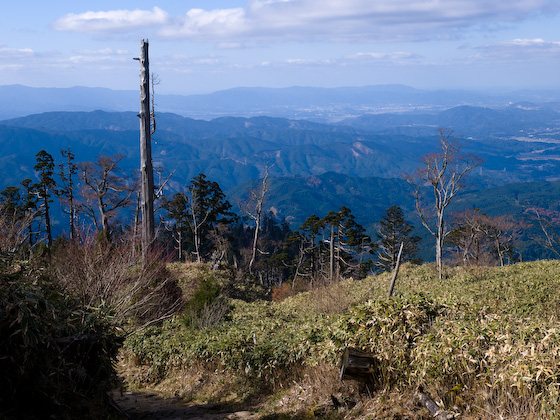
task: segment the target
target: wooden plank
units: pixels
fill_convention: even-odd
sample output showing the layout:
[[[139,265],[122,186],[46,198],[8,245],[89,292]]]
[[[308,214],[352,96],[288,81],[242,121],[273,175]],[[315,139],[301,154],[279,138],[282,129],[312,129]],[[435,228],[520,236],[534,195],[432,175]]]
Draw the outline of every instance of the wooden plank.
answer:
[[[354,348],[348,347],[345,350],[341,359],[340,376],[339,374],[341,380],[356,380],[366,382],[374,382],[378,364],[377,359],[371,354]]]

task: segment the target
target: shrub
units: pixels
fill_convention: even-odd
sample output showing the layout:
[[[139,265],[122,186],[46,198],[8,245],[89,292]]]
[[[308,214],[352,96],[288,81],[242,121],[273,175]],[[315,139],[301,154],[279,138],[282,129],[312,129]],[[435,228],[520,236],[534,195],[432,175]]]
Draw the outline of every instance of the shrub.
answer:
[[[153,251],[142,268],[141,255],[132,242],[126,241],[112,243],[90,236],[81,244],[69,241],[59,240],[53,252],[49,270],[63,288],[84,307],[97,307],[102,305],[110,311],[119,325],[124,326],[129,324],[132,328],[158,321],[179,311],[183,306],[182,293],[176,280],[166,268],[165,261],[161,252]]]
[[[73,300],[54,289],[52,282],[45,278],[29,277],[22,271],[9,275],[0,273],[0,357],[0,403],[3,419],[56,417],[93,419],[100,416],[104,409],[102,404],[104,395],[116,385],[117,380],[113,365],[121,341],[103,309],[83,308]]]
[[[192,297],[186,305],[183,317],[183,324],[189,328],[197,328],[202,329],[214,326],[219,323],[229,310],[230,305],[225,297],[221,295],[221,288],[214,277],[210,272],[206,271],[200,279],[197,288]]]

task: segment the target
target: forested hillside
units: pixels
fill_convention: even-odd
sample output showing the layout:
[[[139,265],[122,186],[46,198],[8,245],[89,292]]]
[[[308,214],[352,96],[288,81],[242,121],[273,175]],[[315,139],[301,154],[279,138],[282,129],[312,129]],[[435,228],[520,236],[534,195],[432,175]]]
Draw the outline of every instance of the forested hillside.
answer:
[[[436,127],[443,123],[455,128],[458,136],[463,135],[463,152],[479,155],[485,161],[469,176],[469,195],[463,195],[453,205],[453,211],[478,208],[492,216],[514,215],[530,222],[535,213],[528,210],[531,206],[553,211],[558,198],[552,183],[550,193],[540,197],[538,205],[534,200],[534,185],[519,183],[555,179],[558,169],[556,136],[558,116],[553,104],[539,106],[525,103],[498,110],[485,108],[459,107],[436,114],[382,114],[365,116],[334,125],[267,117],[239,118],[228,117],[205,121],[163,113],[157,114],[157,130],[154,136],[154,165],[164,179],[172,173],[162,192],[168,196],[183,190],[194,177],[202,173],[222,188],[236,210],[250,189],[268,167],[270,184],[265,207],[280,221],[285,219],[294,231],[313,213],[326,214],[343,206],[351,208],[370,236],[375,236],[376,227],[387,208],[395,204],[404,209],[408,220],[415,222],[417,234],[426,238],[422,245],[424,258],[430,259],[430,243],[415,214],[411,191],[403,176],[412,173],[419,164],[419,158],[437,147]],[[138,139],[138,119],[135,113],[94,112],[56,112],[33,115],[1,122],[0,142],[5,153],[1,156],[0,169],[2,187],[18,185],[25,178],[36,179],[34,153],[45,148],[60,164],[60,150],[70,148],[77,162],[94,162],[99,155],[117,156],[124,176],[133,177],[139,162]],[[547,254],[530,239],[539,232],[530,230],[521,240],[524,258],[532,259]],[[63,216],[56,204],[53,210],[54,229],[59,233],[64,230]],[[530,193],[530,198],[519,201],[513,189],[506,186],[512,182]],[[123,220],[131,220],[134,211],[123,209]]]

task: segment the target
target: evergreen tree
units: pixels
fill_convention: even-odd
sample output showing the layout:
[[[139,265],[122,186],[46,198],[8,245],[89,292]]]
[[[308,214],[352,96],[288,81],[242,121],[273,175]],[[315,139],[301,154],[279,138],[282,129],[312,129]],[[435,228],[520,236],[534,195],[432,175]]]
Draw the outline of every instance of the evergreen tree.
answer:
[[[299,231],[295,232],[290,241],[299,244],[299,255],[296,261],[295,277],[304,276],[309,276],[311,284],[321,277],[325,281],[329,282],[340,279],[342,275],[349,276],[361,276],[368,270],[369,264],[366,254],[372,253],[376,248],[362,226],[357,223],[349,208],[342,206],[338,212],[331,211],[321,219],[315,215],[310,216],[301,227]]]
[[[25,211],[29,218],[28,229],[28,238],[29,246],[32,248],[35,243],[35,235],[39,229],[34,230],[33,225],[36,218],[38,214],[37,207],[38,209],[38,198],[35,189],[35,185],[32,180],[27,178],[22,181],[21,184],[25,189],[25,196],[22,195],[23,202],[22,204]]]
[[[355,217],[348,207],[341,206],[338,212],[331,212],[321,220],[321,223],[327,231],[329,235],[329,276],[330,280],[339,280],[342,274],[353,275],[362,275],[367,269],[368,264],[363,258],[365,253],[373,253],[375,245],[371,243],[371,238],[365,234],[365,230],[361,225],[356,222]]]
[[[59,175],[61,182],[60,188],[56,192],[57,196],[60,198],[62,211],[69,216],[70,239],[75,239],[76,235],[76,228],[75,224],[76,220],[75,184],[75,181],[74,175],[76,175],[78,171],[78,167],[74,162],[75,157],[69,146],[68,149],[61,149],[61,156],[67,161],[59,164]]]
[[[54,165],[54,161],[51,155],[44,150],[42,150],[36,154],[36,160],[37,162],[34,168],[38,173],[40,182],[35,185],[38,195],[40,203],[40,214],[43,218],[47,235],[47,242],[48,246],[52,246],[52,238],[50,213],[51,193],[55,191],[56,183],[53,177]]]
[[[229,224],[238,219],[237,215],[231,211],[232,206],[226,199],[218,183],[209,181],[204,174],[200,174],[189,183],[186,191],[174,195],[172,200],[166,201],[164,205],[171,223],[169,223],[171,229],[177,242],[181,241],[179,248],[182,248],[185,233],[192,235],[194,253],[198,262],[203,261],[203,255],[207,254],[212,247],[209,239],[211,231],[215,230],[218,224]]]
[[[183,192],[173,194],[173,199],[169,200],[164,198],[163,207],[166,211],[168,220],[165,227],[170,231],[177,245],[178,256],[179,260],[182,260],[182,254],[186,237],[188,231],[190,218],[188,209],[189,207],[189,201],[187,195]]]
[[[394,269],[396,265],[400,244],[404,243],[401,257],[401,261],[414,261],[414,256],[418,250],[418,243],[421,239],[417,236],[410,236],[413,230],[413,226],[406,222],[401,208],[395,205],[386,209],[386,214],[380,222],[380,227],[377,236],[380,241],[380,246],[378,250],[378,259],[375,265],[384,271],[388,271]]]

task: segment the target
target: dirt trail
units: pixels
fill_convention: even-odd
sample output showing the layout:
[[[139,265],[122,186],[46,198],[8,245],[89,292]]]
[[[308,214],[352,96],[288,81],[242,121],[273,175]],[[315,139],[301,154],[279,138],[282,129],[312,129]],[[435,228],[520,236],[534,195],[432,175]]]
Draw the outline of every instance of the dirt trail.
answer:
[[[112,397],[117,405],[134,420],[193,420],[197,419],[210,420],[256,420],[259,416],[248,411],[232,411],[223,406],[216,404],[194,405],[179,398],[162,398],[155,393],[134,391],[128,391],[123,393],[115,393]]]

